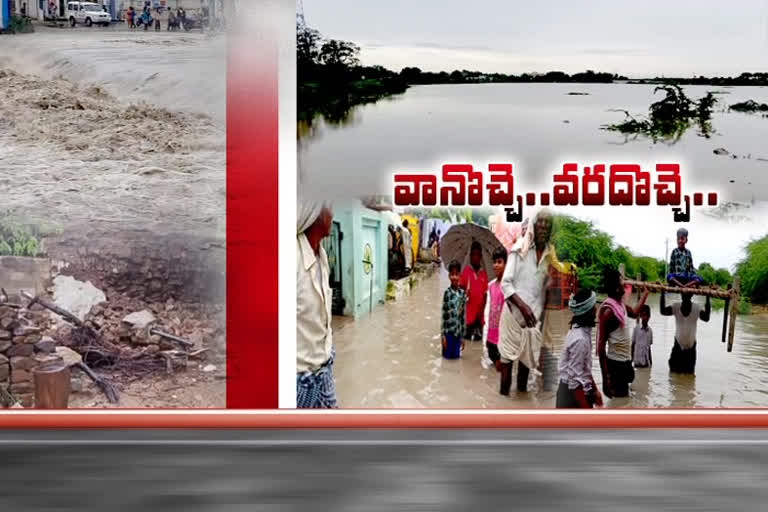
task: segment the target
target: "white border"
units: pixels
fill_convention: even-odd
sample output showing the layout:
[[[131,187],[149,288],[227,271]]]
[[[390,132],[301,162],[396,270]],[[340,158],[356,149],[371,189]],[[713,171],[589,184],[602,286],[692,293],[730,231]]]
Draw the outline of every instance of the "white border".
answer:
[[[278,72],[279,152],[278,178],[279,182],[278,203],[278,241],[279,245],[278,280],[278,407],[296,409],[296,314],[296,278],[295,269],[296,253],[295,236],[297,189],[296,101],[297,95],[295,22],[296,4],[287,0],[274,7],[276,41],[279,49]]]

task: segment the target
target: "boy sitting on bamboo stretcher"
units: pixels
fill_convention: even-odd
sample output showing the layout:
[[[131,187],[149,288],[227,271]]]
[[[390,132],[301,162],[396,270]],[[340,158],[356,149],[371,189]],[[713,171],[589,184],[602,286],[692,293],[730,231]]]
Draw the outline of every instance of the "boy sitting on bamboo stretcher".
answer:
[[[669,269],[669,273],[667,277],[668,284],[682,288],[689,287],[695,287],[703,283],[702,279],[697,275],[693,262],[691,251],[686,248],[688,237],[688,231],[684,228],[680,228],[677,232],[677,239],[678,247],[673,250],[670,256]]]

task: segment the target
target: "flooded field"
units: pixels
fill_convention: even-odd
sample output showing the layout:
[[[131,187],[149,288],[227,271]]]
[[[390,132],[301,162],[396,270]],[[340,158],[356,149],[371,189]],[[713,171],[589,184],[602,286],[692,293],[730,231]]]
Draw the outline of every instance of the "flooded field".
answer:
[[[514,387],[509,398],[498,394],[499,374],[493,369],[484,369],[481,364],[482,347],[480,342],[467,342],[467,348],[460,360],[443,360],[440,354],[440,309],[443,292],[448,285],[447,274],[443,271],[416,287],[412,295],[399,302],[378,306],[372,314],[353,321],[337,317],[334,338],[337,354],[335,373],[340,406],[350,408],[513,408],[554,407],[554,392],[537,391],[533,386],[528,393],[516,393]],[[768,315],[738,316],[733,351],[727,354],[725,344],[721,342],[722,311],[713,311],[709,323],[700,322],[698,328],[698,359],[695,376],[670,375],[667,362],[673,344],[674,319],[659,315],[658,296],[652,295],[649,300],[652,310],[650,324],[654,332],[653,369],[638,369],[631,397],[606,401],[606,407],[751,407],[768,405]],[[593,373],[599,385],[601,381],[599,365],[595,356]],[[562,348],[562,340],[555,349],[558,357]]]
[[[552,177],[566,160],[584,166],[600,163],[637,163],[650,170],[658,162],[676,162],[681,165],[684,193],[718,191],[721,203],[739,202],[741,206],[718,209],[693,208],[689,227],[691,248],[698,261],[729,268],[743,257],[742,247],[752,238],[764,236],[768,209],[768,151],[763,142],[768,136],[768,118],[728,110],[729,105],[750,99],[768,103],[768,87],[685,86],[685,93],[696,100],[710,91],[718,92],[711,133],[703,134],[696,128],[689,129],[677,142],[653,140],[602,130],[605,125],[622,121],[625,115],[615,109],[626,109],[637,117],[646,115],[650,104],[664,97],[649,84],[454,84],[413,86],[404,93],[350,109],[331,120],[318,116],[310,124],[300,123],[298,146],[299,178],[302,188],[325,198],[341,200],[378,193],[392,195],[392,173],[401,171],[436,172],[445,163],[469,163],[482,170],[490,162],[513,162],[516,192],[552,191]],[[665,238],[672,237],[678,228],[668,207],[617,207],[607,216],[603,207],[559,207],[559,212],[594,222],[599,229],[612,235],[616,242],[638,254],[665,258]],[[641,219],[655,229],[627,229]]]

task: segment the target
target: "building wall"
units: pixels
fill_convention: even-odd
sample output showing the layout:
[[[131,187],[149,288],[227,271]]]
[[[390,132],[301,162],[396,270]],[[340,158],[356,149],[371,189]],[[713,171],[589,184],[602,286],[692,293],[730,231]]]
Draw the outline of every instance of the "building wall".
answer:
[[[48,259],[40,258],[20,257],[12,256],[0,256],[0,288],[4,289],[10,296],[16,296],[23,290],[33,293],[44,293],[47,285],[51,277],[51,265]]]
[[[0,29],[6,29],[10,24],[10,4],[9,0],[0,0]]]
[[[47,5],[47,0],[43,0],[42,3],[43,7],[40,6],[40,0],[10,0],[10,3],[13,7],[14,13],[20,14],[23,5],[26,3],[26,15],[29,17],[42,20],[42,14],[44,11],[44,6]]]
[[[374,308],[385,300],[387,281],[387,224],[385,218],[378,212],[365,208],[361,204],[344,208],[335,208],[334,219],[339,222],[343,238],[341,243],[342,261],[342,294],[346,302],[344,315],[358,317],[369,312],[372,304]],[[370,247],[370,254],[373,264],[368,268],[363,262],[366,251],[366,245]],[[371,301],[371,284],[373,289]]]

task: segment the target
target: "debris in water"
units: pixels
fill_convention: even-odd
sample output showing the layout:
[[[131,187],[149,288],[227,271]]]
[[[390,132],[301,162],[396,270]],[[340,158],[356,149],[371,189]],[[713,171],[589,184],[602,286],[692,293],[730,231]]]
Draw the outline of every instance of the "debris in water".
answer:
[[[724,148],[718,148],[714,150],[713,153],[717,155],[728,155],[730,154],[729,151]]]
[[[714,95],[710,92],[695,102],[686,96],[680,86],[674,84],[656,87],[655,92],[664,91],[667,95],[662,99],[650,105],[648,119],[638,119],[634,117],[626,110],[611,110],[625,113],[626,121],[602,127],[606,130],[616,131],[626,135],[633,134],[641,134],[649,137],[655,142],[659,140],[674,143],[678,141],[695,120],[699,127],[701,135],[708,137],[712,130],[710,123],[713,107],[717,101]]]
[[[751,99],[744,102],[737,103],[730,106],[729,109],[739,112],[753,113],[756,112],[768,112],[768,104],[763,103],[759,103]]]

